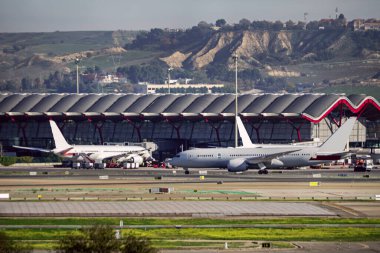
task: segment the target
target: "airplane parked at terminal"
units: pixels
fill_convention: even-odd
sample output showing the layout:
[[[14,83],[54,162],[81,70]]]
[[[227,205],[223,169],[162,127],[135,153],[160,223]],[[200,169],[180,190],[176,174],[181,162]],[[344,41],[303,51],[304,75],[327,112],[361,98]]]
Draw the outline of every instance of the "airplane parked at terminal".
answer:
[[[63,158],[68,158],[72,160],[78,161],[82,160],[87,161],[98,163],[102,163],[102,160],[110,158],[117,159],[118,162],[129,161],[141,164],[145,158],[151,157],[149,153],[144,147],[138,146],[117,146],[95,145],[72,145],[68,144],[60,130],[57,125],[54,121],[50,120],[49,122],[52,130],[53,138],[55,143],[55,147],[53,150],[31,147],[14,146],[12,147],[23,149],[44,152],[52,152],[57,155]]]
[[[245,147],[229,148],[209,148],[188,150],[179,153],[172,159],[171,164],[175,166],[182,167],[186,170],[189,168],[226,168],[231,172],[239,172],[244,171],[250,168],[259,167],[259,174],[268,173],[267,169],[275,168],[298,167],[316,165],[341,159],[346,153],[344,149],[347,143],[350,134],[356,121],[356,117],[351,117],[324,142],[319,146],[270,145],[258,146]],[[247,141],[246,137],[246,131],[243,137]]]

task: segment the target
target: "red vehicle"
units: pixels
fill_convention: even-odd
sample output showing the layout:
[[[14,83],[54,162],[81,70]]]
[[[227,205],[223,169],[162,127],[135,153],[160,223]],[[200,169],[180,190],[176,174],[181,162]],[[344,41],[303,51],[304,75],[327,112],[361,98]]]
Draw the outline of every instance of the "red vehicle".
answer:
[[[119,163],[111,162],[110,162],[106,164],[106,168],[120,168],[121,167]]]
[[[151,162],[147,164],[147,167],[160,168],[166,168],[166,166],[164,162],[155,161],[151,161]]]

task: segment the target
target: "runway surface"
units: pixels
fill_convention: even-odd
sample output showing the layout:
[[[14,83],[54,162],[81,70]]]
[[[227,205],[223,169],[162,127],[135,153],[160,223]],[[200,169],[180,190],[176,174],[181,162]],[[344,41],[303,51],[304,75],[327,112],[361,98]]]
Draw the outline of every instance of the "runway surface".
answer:
[[[165,180],[171,180],[180,182],[185,184],[190,183],[197,183],[200,176],[200,171],[206,172],[205,177],[208,181],[217,182],[222,180],[226,182],[303,182],[316,179],[321,182],[344,182],[348,181],[365,182],[380,182],[380,169],[373,170],[370,172],[353,172],[353,169],[345,168],[341,169],[305,170],[270,170],[269,174],[265,175],[259,175],[257,170],[249,170],[242,173],[231,173],[226,170],[210,169],[196,169],[190,170],[190,174],[186,174],[183,170],[143,168],[133,170],[111,169],[96,170],[61,168],[28,168],[22,167],[4,168],[0,168],[0,180],[9,178],[26,179],[34,178],[37,179],[70,179],[85,180],[98,179],[99,176],[106,175],[111,179],[126,179],[131,177],[151,179],[158,176],[165,178]],[[30,172],[37,173],[31,177]],[[144,184],[144,182],[139,183]]]
[[[379,252],[380,246],[380,242],[293,242],[295,248],[283,249],[279,248],[271,249],[266,248],[244,249],[245,250],[237,249],[220,250],[218,249],[200,249],[195,251],[198,253],[220,253],[221,251],[231,253],[266,253],[270,252],[283,253],[318,253],[322,252],[337,253],[345,252],[346,253],[370,253]],[[162,250],[161,253],[186,253],[191,252],[187,249],[183,250]]]
[[[111,201],[93,202],[88,201],[86,202],[0,202],[0,216],[24,216],[31,217],[35,216],[52,217],[62,217],[73,216],[77,217],[86,216],[102,216],[106,217],[115,216],[126,216],[171,217],[177,216],[184,217],[217,217],[240,216],[336,216],[336,213],[321,207],[315,204],[291,202],[256,202],[214,201],[142,201],[144,202],[119,201],[109,202]]]
[[[149,169],[127,170],[117,169],[95,170],[72,170],[65,168],[0,168],[0,193],[9,193],[11,202],[0,202],[2,209],[0,213],[6,213],[10,210],[5,208],[11,207],[10,214],[17,209],[16,214],[25,215],[22,211],[29,205],[46,206],[46,210],[30,211],[35,215],[45,214],[53,216],[62,215],[56,212],[57,208],[49,205],[56,202],[62,212],[68,215],[74,215],[75,207],[87,208],[92,205],[92,210],[86,211],[79,215],[136,215],[144,216],[149,215],[163,215],[170,216],[176,213],[186,216],[201,215],[239,215],[245,213],[249,215],[310,215],[302,211],[286,213],[288,209],[293,210],[299,203],[321,208],[335,215],[347,217],[380,217],[380,201],[375,201],[376,195],[380,195],[380,170],[363,173],[358,173],[348,169],[272,171],[267,175],[258,175],[256,171],[248,171],[241,174],[230,173],[225,170],[207,170],[207,175],[200,175],[200,170],[191,170],[189,175],[185,175],[184,170],[158,169]],[[223,202],[230,203],[231,206],[215,210],[202,209],[209,203],[214,203],[218,205]],[[162,187],[172,189],[170,194],[151,194],[149,189]],[[258,209],[260,206],[264,207],[270,203],[279,203],[285,201],[287,203],[264,210]],[[238,211],[226,214],[227,211],[243,208],[249,204],[254,206],[248,211]],[[164,211],[166,207],[159,207],[163,203],[169,203],[169,211]],[[108,213],[108,207],[103,203],[109,203],[114,211]],[[15,201],[19,201],[23,208],[15,209],[17,206]],[[134,206],[143,208],[136,212],[132,211]],[[99,208],[94,208],[94,204],[88,203],[99,203]],[[201,209],[192,209],[195,205],[200,205]],[[313,187],[310,182],[318,182]],[[109,176],[101,180],[100,176]],[[152,207],[145,210],[146,205]],[[239,201],[242,206],[237,208]],[[36,175],[29,174],[36,171]],[[30,201],[39,201],[34,203]]]

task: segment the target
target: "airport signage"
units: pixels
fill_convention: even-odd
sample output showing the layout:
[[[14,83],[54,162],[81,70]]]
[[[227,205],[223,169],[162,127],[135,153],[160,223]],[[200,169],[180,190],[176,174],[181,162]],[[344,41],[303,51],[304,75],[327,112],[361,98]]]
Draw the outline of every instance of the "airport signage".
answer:
[[[320,186],[320,182],[309,182],[309,186],[312,187],[316,187]]]
[[[0,199],[9,199],[10,197],[9,193],[0,193]]]

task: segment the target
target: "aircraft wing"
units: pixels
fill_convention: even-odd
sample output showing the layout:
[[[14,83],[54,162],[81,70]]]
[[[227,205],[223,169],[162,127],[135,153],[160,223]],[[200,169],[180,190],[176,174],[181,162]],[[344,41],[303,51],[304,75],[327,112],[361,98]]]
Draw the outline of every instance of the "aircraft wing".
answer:
[[[343,157],[351,154],[351,152],[349,151],[343,151],[341,152],[331,152],[333,153],[329,152],[331,153],[323,152],[317,152],[317,154],[315,155],[322,156],[341,156]]]
[[[249,158],[246,159],[246,163],[250,164],[251,165],[268,162],[270,162],[274,159],[277,159],[287,154],[299,151],[302,149],[298,149],[296,150],[292,150],[280,152],[270,154],[262,156]]]
[[[113,158],[117,159],[121,157],[124,157],[132,154],[143,155],[143,152],[139,151],[129,151],[131,152],[126,152],[122,153],[118,152],[102,152],[90,154],[86,155],[90,158],[94,160],[101,160],[109,158]]]
[[[17,146],[13,145],[15,146],[11,146],[18,149],[23,149],[27,150],[36,151],[48,153],[52,152],[52,150],[40,148],[32,147]]]
[[[334,161],[342,159],[351,155],[352,154],[348,151],[343,151],[341,152],[335,152],[331,153],[321,152],[318,153],[313,157],[309,160],[329,160]]]

